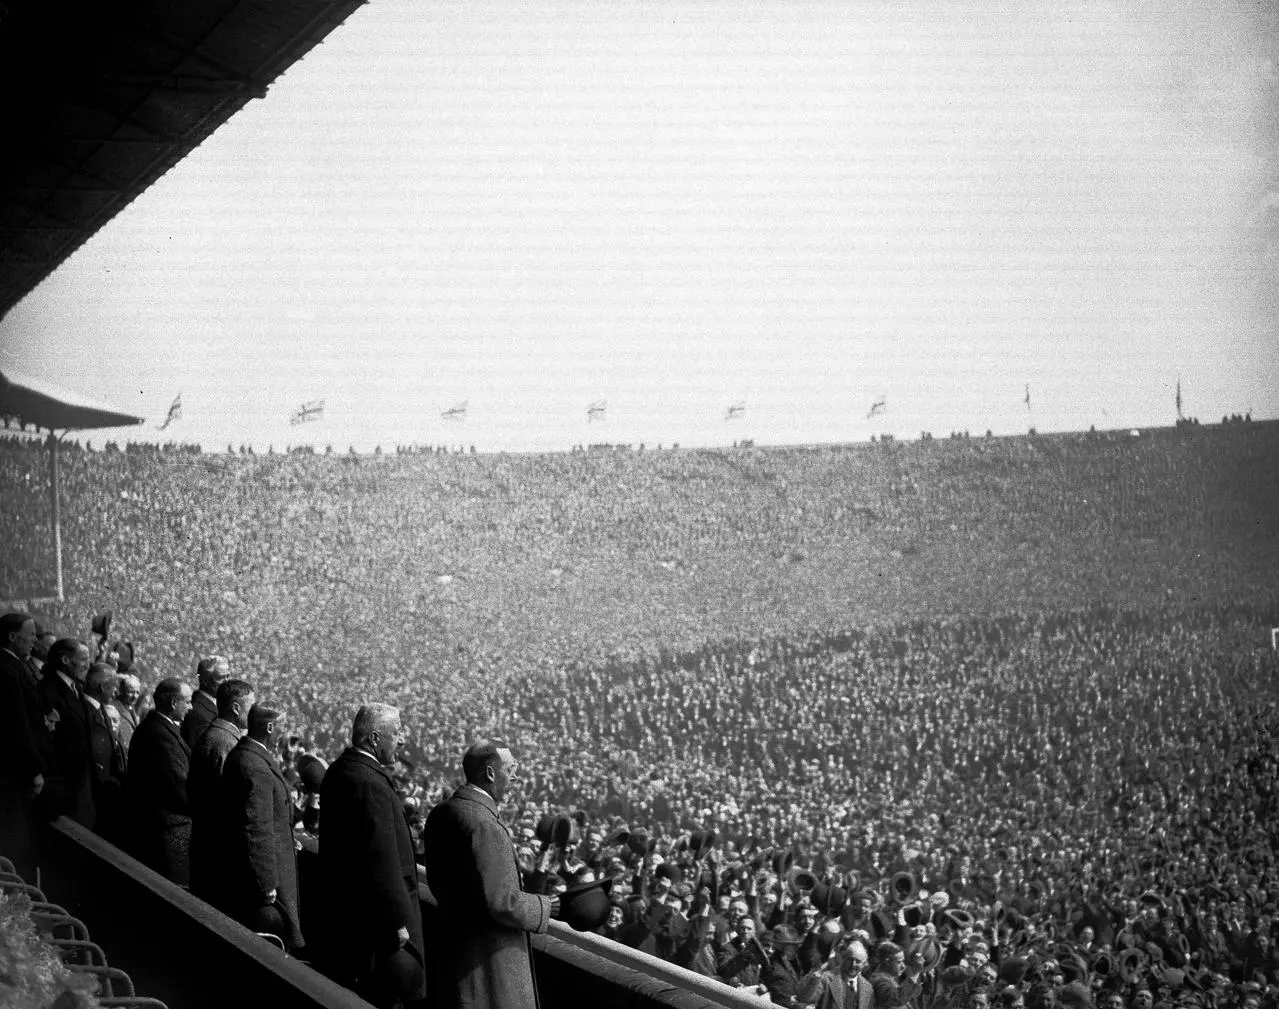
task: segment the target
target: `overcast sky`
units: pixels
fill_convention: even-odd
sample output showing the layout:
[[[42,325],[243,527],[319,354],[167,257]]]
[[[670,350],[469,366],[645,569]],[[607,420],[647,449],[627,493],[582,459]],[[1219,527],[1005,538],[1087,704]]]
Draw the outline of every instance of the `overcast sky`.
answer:
[[[844,441],[881,433],[1054,430],[1172,423],[1178,375],[1187,412],[1215,422],[1225,411],[1279,417],[1279,19],[1274,2],[956,4],[951,2],[561,4],[374,0],[130,206],[0,322],[3,365],[150,417],[144,437],[265,444],[473,443],[483,450],[559,448],[597,441],[699,444]],[[303,400],[326,399],[323,421],[291,429],[287,417]],[[180,391],[184,417],[162,435],[154,429]],[[466,420],[449,424],[440,412],[466,400]],[[586,405],[603,399],[604,419],[588,424]],[[887,412],[867,420],[872,401],[884,397]]]

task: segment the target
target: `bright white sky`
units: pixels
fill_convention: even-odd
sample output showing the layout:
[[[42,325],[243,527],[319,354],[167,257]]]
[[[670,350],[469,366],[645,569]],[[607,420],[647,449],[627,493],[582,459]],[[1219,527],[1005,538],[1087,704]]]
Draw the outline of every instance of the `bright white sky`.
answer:
[[[848,441],[876,432],[1056,430],[1172,423],[1178,374],[1187,412],[1215,422],[1227,411],[1279,417],[1279,228],[1266,226],[1268,204],[1279,204],[1279,16],[1272,2],[958,4],[951,2],[540,3],[374,0],[111,223],[0,323],[4,365],[152,418],[142,437],[239,444],[474,443],[480,450],[558,448],[589,441],[701,444]],[[323,422],[290,429],[289,412],[315,397],[328,401]],[[161,436],[154,429],[180,390],[185,416]],[[467,400],[466,422],[446,424],[440,411]],[[606,399],[606,420],[587,425],[586,405]],[[888,413],[867,421],[870,402],[883,396]],[[744,417],[725,422],[728,404],[745,401]]]

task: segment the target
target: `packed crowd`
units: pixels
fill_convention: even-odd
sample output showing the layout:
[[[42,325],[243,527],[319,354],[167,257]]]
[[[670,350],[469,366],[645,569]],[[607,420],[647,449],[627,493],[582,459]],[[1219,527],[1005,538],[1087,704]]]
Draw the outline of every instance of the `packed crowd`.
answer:
[[[609,936],[787,1004],[818,1003],[859,974],[879,1006],[1074,1003],[1242,1005],[1276,1002],[1274,800],[1279,688],[1268,634],[1276,602],[1278,439],[1267,424],[1185,440],[988,440],[841,450],[574,455],[537,460],[446,456],[241,459],[71,452],[73,583],[90,586],[48,624],[83,629],[93,606],[116,604],[116,634],[134,647],[104,649],[101,662],[132,663],[141,700],[210,651],[288,712],[277,752],[298,787],[299,832],[322,829],[312,796],[318,767],[337,753],[361,697],[397,703],[411,738],[400,759],[400,790],[416,822],[456,784],[456,757],[474,737],[498,733],[521,755],[522,779],[506,808],[530,888],[555,889],[589,876],[612,879]],[[0,448],[7,497],[38,496],[38,454]],[[40,530],[25,530],[22,548],[37,555]],[[1096,597],[1122,600],[1121,606],[1075,606]]]
[[[522,690],[509,688],[489,713],[522,755],[521,782],[506,807],[529,890],[554,893],[583,880],[608,878],[614,910],[602,934],[789,1005],[817,1002],[816,990],[881,950],[901,949],[909,976],[899,1004],[1062,999],[1090,1005],[1110,999],[1216,1006],[1279,1001],[1279,957],[1272,956],[1279,871],[1274,829],[1279,767],[1279,664],[1269,646],[1262,606],[1145,611],[1099,609],[1067,615],[935,621],[753,642],[559,670]],[[272,741],[294,787],[298,833],[322,831],[316,796],[331,750],[290,732]],[[430,808],[457,787],[456,760],[414,762],[410,754],[400,764],[398,784],[416,834]],[[85,690],[135,723],[141,693],[126,671],[123,696],[111,696],[112,670],[133,657],[119,644],[90,666]],[[231,670],[222,662],[200,670],[198,688],[211,699]]]

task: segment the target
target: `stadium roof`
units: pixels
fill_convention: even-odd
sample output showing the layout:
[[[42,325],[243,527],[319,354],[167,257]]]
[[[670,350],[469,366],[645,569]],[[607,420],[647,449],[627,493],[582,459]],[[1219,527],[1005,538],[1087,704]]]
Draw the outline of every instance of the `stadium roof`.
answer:
[[[64,0],[14,0],[0,7],[0,143],[7,152],[0,167],[0,318],[115,215],[207,137],[341,24],[365,0],[142,0],[125,4]]]
[[[68,393],[26,376],[21,376],[11,372],[0,372],[0,418],[15,419],[21,423],[51,430],[73,430],[128,426],[144,423],[143,418],[127,414],[83,396]]]

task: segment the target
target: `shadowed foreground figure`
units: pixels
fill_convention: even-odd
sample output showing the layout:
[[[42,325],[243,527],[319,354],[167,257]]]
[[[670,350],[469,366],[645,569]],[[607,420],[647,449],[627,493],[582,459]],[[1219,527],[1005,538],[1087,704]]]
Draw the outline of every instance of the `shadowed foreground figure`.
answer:
[[[403,735],[398,708],[383,704],[361,706],[354,720],[351,744],[327,770],[320,790],[324,824],[319,843],[321,878],[328,905],[324,960],[333,977],[379,1007],[390,1007],[425,997],[425,965],[416,860],[403,804],[387,768],[392,765]]]
[[[225,907],[248,928],[280,936],[286,947],[295,950],[305,945],[299,922],[296,856],[292,818],[292,795],[273,752],[283,724],[279,711],[261,704],[254,704],[248,713],[246,733],[226,757],[218,789],[219,818],[225,828]]]
[[[432,1006],[520,1009],[539,1005],[530,953],[529,932],[545,933],[550,916],[558,911],[558,898],[523,893],[512,838],[498,817],[498,808],[517,766],[509,750],[488,739],[474,744],[462,758],[466,783],[449,800],[434,807],[427,820],[424,837],[428,882],[441,910],[441,931],[436,956]]]
[[[129,749],[127,787],[134,819],[132,832],[138,859],[184,888],[189,885],[191,819],[187,791],[190,751],[181,735],[180,726],[191,705],[191,688],[175,678],[166,678],[158,684],[153,694],[155,707],[143,720],[133,735]]]

